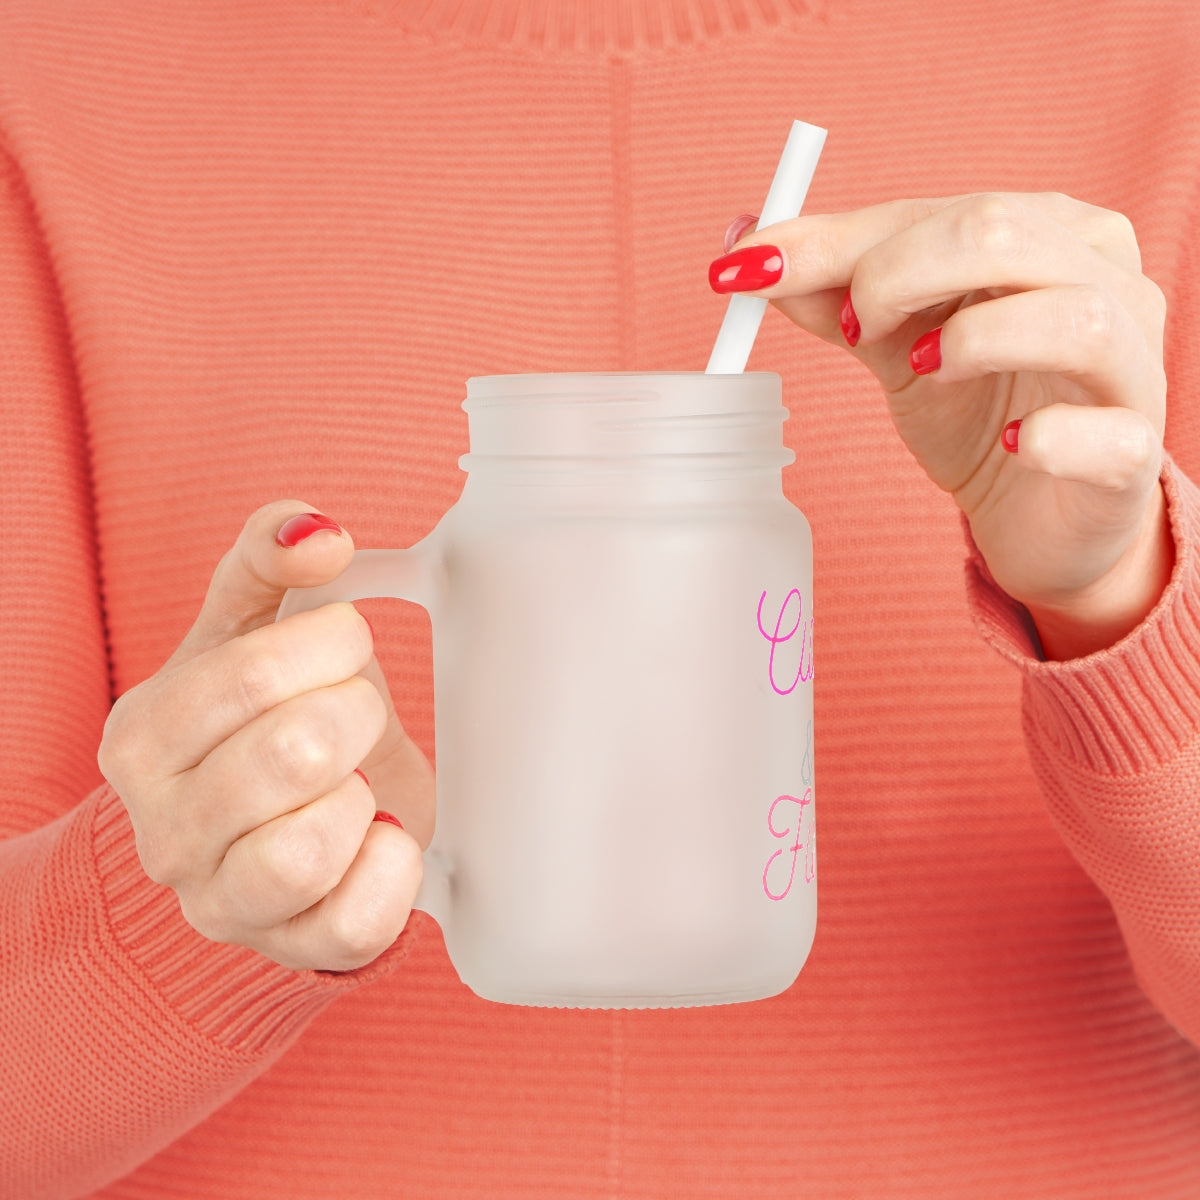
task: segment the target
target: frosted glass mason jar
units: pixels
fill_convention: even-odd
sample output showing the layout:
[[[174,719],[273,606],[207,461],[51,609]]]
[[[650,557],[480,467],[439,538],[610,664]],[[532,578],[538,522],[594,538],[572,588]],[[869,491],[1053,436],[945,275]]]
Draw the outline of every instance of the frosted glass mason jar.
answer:
[[[782,492],[781,468],[795,457],[783,447],[781,381],[776,374],[570,373],[471,378],[467,386],[470,450],[459,462],[468,475],[461,496],[427,537],[410,549],[361,551],[332,585],[288,593],[279,616],[335,600],[395,596],[427,607],[433,630],[437,821],[417,905],[439,921],[451,961],[465,984],[481,997],[508,1003],[573,1007],[668,1007],[748,1001],[777,994],[795,981],[813,941],[816,917],[812,718],[812,556],[809,524]]]

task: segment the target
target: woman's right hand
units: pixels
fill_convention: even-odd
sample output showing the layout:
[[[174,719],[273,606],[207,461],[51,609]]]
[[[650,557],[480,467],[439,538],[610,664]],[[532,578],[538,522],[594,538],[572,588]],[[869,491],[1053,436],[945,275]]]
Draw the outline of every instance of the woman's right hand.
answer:
[[[323,528],[298,501],[280,501],[256,511],[216,569],[198,620],[161,671],[122,695],[111,710],[99,751],[99,768],[127,806],[143,867],[150,878],[175,890],[185,919],[213,941],[247,946],[290,968],[344,971],[367,964],[391,944],[406,925],[422,875],[420,849],[433,833],[433,773],[423,754],[403,731],[374,654],[371,627],[349,602],[273,620],[286,589],[324,584],[342,573],[354,552],[350,536],[328,519]],[[376,818],[376,791],[402,820],[406,831]]]

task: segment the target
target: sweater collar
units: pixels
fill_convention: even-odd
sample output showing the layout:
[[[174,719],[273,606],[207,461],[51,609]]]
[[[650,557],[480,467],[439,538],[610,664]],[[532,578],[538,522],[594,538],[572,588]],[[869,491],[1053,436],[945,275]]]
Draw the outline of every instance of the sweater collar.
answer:
[[[631,52],[644,48],[683,47],[793,24],[798,19],[823,17],[829,0],[396,0],[385,6],[387,20],[413,34],[444,37],[464,43],[552,50]]]

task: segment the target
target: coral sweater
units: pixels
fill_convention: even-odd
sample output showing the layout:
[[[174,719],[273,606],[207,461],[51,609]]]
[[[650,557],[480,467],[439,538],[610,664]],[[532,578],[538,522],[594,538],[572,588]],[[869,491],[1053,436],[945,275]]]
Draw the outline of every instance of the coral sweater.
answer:
[[[914,0],[492,0],[313,0],[163,4],[153,0],[1,0],[0,5],[0,925],[0,1196],[8,1198],[610,1197],[1135,1198],[1200,1195],[1200,499],[1188,478],[1199,466],[1200,6],[1003,0],[941,15]],[[376,964],[344,976],[299,973],[197,936],[140,868],[123,805],[97,773],[96,752],[111,699],[160,668],[193,620],[213,567],[252,510],[274,498],[297,497],[344,522],[360,546],[406,546],[428,532],[461,488],[464,379],[475,374],[568,369],[702,369],[724,307],[704,282],[728,220],[759,203],[792,118],[830,129],[808,208],[832,212],[895,197],[992,189],[1059,190],[1129,214],[1170,308],[1167,490],[1178,558],[1170,588],[1147,622],[1113,649],[1066,664],[1039,662],[1026,621],[973,557],[952,502],[930,484],[897,439],[875,383],[855,361],[769,312],[750,364],[783,375],[797,460],[784,485],[815,528],[821,921],[811,960],[788,992],[760,1003],[676,1011],[557,1011],[484,1003],[456,979],[436,924],[420,916]],[[432,756],[428,621],[412,605],[365,603],[402,719]]]

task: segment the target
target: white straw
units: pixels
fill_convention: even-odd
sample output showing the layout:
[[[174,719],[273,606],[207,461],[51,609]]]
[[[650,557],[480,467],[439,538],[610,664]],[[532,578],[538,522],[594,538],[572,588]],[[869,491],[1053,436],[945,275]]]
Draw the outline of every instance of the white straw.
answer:
[[[794,121],[758,221],[758,229],[798,216],[826,139],[826,130],[800,121]],[[732,294],[706,369],[706,373],[740,373],[744,370],[768,302],[760,297]]]

